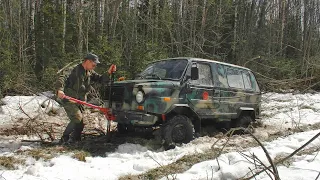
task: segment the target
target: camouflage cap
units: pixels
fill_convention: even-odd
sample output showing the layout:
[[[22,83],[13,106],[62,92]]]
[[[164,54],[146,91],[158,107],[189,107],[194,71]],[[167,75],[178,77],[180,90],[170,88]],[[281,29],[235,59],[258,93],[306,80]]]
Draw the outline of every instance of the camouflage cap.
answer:
[[[95,63],[98,64],[101,62],[97,59],[99,59],[98,56],[92,53],[88,53],[84,58],[86,61],[86,59],[91,60]]]

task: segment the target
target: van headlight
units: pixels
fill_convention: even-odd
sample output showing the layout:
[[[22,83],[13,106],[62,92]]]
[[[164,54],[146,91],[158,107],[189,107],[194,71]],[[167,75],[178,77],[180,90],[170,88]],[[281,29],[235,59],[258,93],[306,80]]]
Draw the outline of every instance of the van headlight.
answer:
[[[142,91],[138,91],[136,95],[136,100],[139,104],[140,103],[144,100],[144,93]]]

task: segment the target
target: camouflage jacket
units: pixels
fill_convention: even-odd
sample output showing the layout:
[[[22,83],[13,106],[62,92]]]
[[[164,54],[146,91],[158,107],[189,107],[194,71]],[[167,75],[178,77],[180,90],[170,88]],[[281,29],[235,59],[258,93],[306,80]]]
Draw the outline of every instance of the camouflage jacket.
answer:
[[[104,76],[100,75],[94,71],[93,70],[89,71],[85,70],[81,63],[77,65],[72,67],[71,67],[63,72],[60,76],[56,84],[56,89],[58,90],[62,90],[67,95],[81,100],[85,100],[85,96],[89,91],[91,87],[91,83],[94,82],[102,83],[105,78]]]

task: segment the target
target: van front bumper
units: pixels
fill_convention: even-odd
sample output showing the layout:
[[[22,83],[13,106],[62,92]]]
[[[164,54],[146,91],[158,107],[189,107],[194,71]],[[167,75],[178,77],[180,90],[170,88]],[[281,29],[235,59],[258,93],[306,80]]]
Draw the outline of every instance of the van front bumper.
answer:
[[[141,112],[133,111],[124,111],[126,112],[120,111],[113,112],[115,113],[116,119],[115,121],[122,124],[130,124],[136,126],[151,126],[155,124],[158,120],[158,117],[155,115],[150,114]]]

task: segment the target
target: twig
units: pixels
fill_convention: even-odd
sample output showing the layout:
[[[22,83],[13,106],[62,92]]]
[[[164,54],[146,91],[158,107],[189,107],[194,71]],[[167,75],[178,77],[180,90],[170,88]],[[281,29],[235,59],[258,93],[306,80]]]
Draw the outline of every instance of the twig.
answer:
[[[268,170],[271,166],[272,167],[275,180],[280,180],[279,174],[277,169],[272,160],[268,152],[261,142],[250,132],[248,131],[249,134],[256,140],[263,150],[270,164],[271,165],[267,167]],[[245,129],[243,128],[242,128],[243,130]]]
[[[253,159],[258,161],[260,164],[261,165],[265,168],[267,168],[267,167],[258,157],[253,154],[254,159],[253,157]],[[267,174],[270,178],[271,180],[272,178],[270,174],[266,172]],[[274,172],[273,172],[269,169],[267,169],[271,172],[270,173],[274,174]]]
[[[36,119],[34,118],[30,118],[32,117],[28,115],[23,109],[21,105],[22,104],[19,104],[19,108],[29,119],[26,124],[27,128],[28,127],[37,134],[39,138],[43,141],[46,139],[44,138],[43,138],[41,134],[34,128],[33,129],[32,125],[29,125],[30,120],[32,120],[32,121]],[[35,122],[37,126],[40,126],[49,137],[51,140],[51,141],[55,140],[55,138],[54,133],[53,135],[51,130],[51,132],[45,127],[43,123],[41,124]],[[51,129],[52,131],[52,127],[51,125]]]
[[[98,132],[100,135],[106,135],[106,134],[103,130],[98,128],[94,128],[94,130]]]
[[[275,163],[275,165],[283,162],[287,160],[293,156],[309,144],[313,141],[319,136],[320,136],[320,132],[317,134],[307,142],[304,144],[299,148],[286,157],[282,159]],[[244,179],[247,180],[251,179],[256,176],[260,174],[266,170],[271,167],[271,166],[271,165],[267,167],[269,168],[266,168],[258,172],[252,176],[251,176],[247,178]]]
[[[220,170],[220,165],[218,159],[218,158],[221,154],[222,151],[226,145],[226,144],[230,139],[230,138],[234,132],[235,130],[232,129],[230,130],[226,133],[226,135],[230,135],[227,141],[224,145],[224,147],[222,147],[219,151],[219,152],[216,157],[217,163]],[[215,148],[214,147],[218,142],[219,141],[224,137],[226,136],[221,136],[220,138],[215,141],[211,147],[211,148]]]
[[[63,71],[67,68],[72,64],[76,62],[80,62],[80,59],[76,59],[78,60],[75,60],[69,63],[62,68],[63,69],[58,70],[56,74],[58,74]]]
[[[249,171],[250,169],[249,173],[250,172],[253,174],[254,174],[253,170],[249,167]],[[255,178],[256,180],[256,177]]]
[[[247,158],[251,158],[254,162],[255,168],[258,169],[256,162],[257,159],[257,161],[260,165],[261,167],[261,165],[265,168],[267,168],[272,174],[273,172],[269,169],[268,169],[266,165],[264,163],[263,164],[261,160],[256,157],[258,156],[256,156],[253,154],[252,153],[253,158],[252,158],[248,155],[245,154],[241,152],[238,152],[239,154],[243,156],[246,160],[250,162],[251,161]],[[271,176],[268,172],[267,174],[270,178],[271,180],[272,178]],[[251,171],[249,172],[253,171],[249,168]],[[249,174],[249,173],[250,172],[246,173]]]
[[[28,115],[23,109],[21,105],[21,103],[19,103],[19,108],[22,112],[24,114],[29,118],[28,122],[25,124],[28,125],[28,123],[31,121],[29,120],[34,120],[34,118],[30,118],[32,117]]]
[[[40,142],[44,142],[41,140],[32,140],[24,139],[20,141],[23,142],[35,142],[33,143]]]
[[[4,178],[3,175],[5,172],[6,171],[3,171],[0,176],[2,180],[2,178],[5,180],[6,180],[5,176]]]
[[[318,156],[319,152],[320,149],[318,148],[317,152],[312,161],[314,161],[317,156]]]
[[[219,167],[220,170],[220,166],[218,158],[222,153],[223,149],[225,148],[229,141],[231,137],[234,133],[235,130],[232,129],[228,131],[226,135],[230,134],[229,135],[229,136],[226,142],[225,142],[223,146],[219,151],[216,157],[217,163]]]
[[[149,154],[148,157],[149,157],[153,160],[161,167],[164,166],[162,165],[156,160],[151,156]],[[172,179],[176,179],[176,176],[175,178],[173,174],[171,174],[172,178]],[[168,176],[165,178],[169,179]]]

